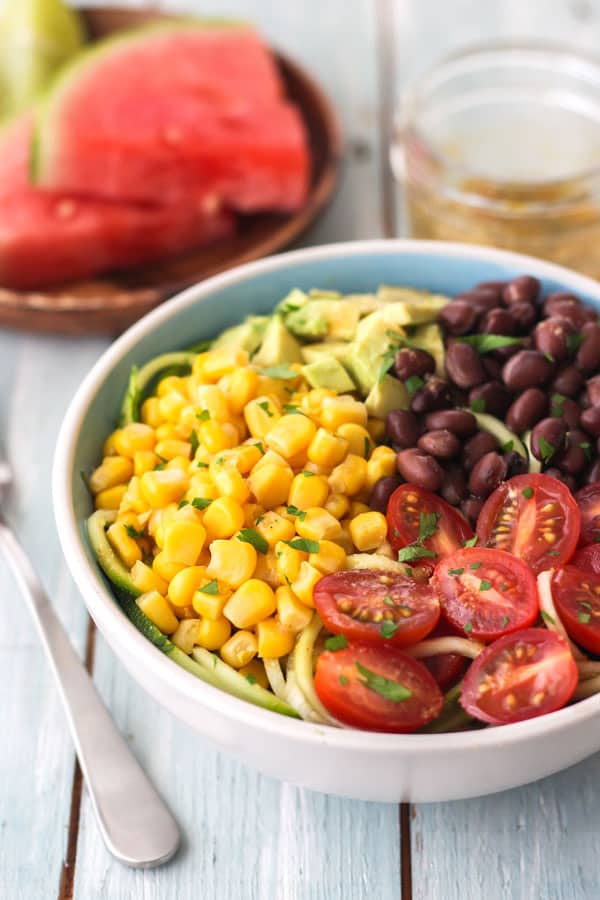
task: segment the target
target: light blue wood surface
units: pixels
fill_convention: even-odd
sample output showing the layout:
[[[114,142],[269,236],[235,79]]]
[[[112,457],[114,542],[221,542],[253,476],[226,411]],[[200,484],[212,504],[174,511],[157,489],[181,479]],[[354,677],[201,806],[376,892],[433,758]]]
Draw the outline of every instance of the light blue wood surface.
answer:
[[[169,866],[154,872],[133,872],[114,863],[100,842],[85,793],[81,807],[73,895],[78,900],[198,900],[353,900],[409,898],[407,878],[401,893],[401,847],[398,807],[344,801],[279,784],[225,758],[154,704],[123,670],[100,637],[96,642],[95,679],[111,711],[161,791],[168,797],[187,836],[183,851]],[[295,4],[264,0],[181,1],[176,7],[198,12],[241,15],[255,20],[271,41],[308,66],[327,89],[341,114],[348,145],[339,193],[332,205],[303,239],[303,244],[382,235],[391,186],[383,177],[381,97],[391,93],[443,53],[467,42],[501,34],[562,39],[594,50],[600,45],[600,0],[452,0],[307,0]],[[595,900],[600,894],[600,877],[596,849],[600,832],[600,755],[552,779],[492,798],[412,808],[407,850],[412,854],[412,895],[419,900]],[[34,633],[4,565],[0,559],[3,625],[0,641],[0,699],[4,716],[0,751],[0,899],[51,900],[59,896],[69,823],[74,759],[62,714]],[[86,614],[60,555],[52,517],[49,479],[54,440],[66,405],[82,377],[104,347],[105,341],[35,337],[0,331],[0,434],[15,466],[19,485],[9,511],[78,648],[83,652],[87,625]],[[392,83],[380,84],[380,74],[393,71]]]

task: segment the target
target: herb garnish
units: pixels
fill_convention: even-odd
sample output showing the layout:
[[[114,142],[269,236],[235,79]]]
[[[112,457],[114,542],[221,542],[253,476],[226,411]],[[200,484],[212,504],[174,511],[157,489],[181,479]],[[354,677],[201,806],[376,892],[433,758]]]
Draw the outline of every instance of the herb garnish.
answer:
[[[195,430],[192,430],[190,435],[191,455],[193,459],[199,446],[199,440]]]
[[[145,536],[144,530],[139,531],[133,526],[128,523],[125,527],[127,535],[131,538],[135,539],[142,538]]]
[[[364,452],[365,458],[368,458],[370,452],[371,446],[370,438],[366,437],[364,439]]]
[[[568,352],[572,354],[576,352],[584,341],[586,337],[580,333],[573,334],[567,335],[566,340],[566,344]]]
[[[410,562],[425,558],[434,558],[438,555],[436,553],[424,547],[417,544],[412,544],[399,550],[397,558],[399,562]]]
[[[319,553],[319,542],[305,538],[296,538],[289,541],[285,541],[283,542],[292,548],[303,552],[312,553]]]
[[[286,508],[286,512],[290,515],[297,517],[300,521],[304,521],[306,517],[306,511],[302,510],[295,506],[291,505]]]
[[[249,684],[253,685],[257,684],[257,680],[255,676],[251,673],[248,673],[245,677]]]
[[[564,413],[563,405],[566,399],[564,395],[556,393],[552,395],[551,400],[551,416],[556,417],[562,417]]]
[[[298,404],[285,404],[283,407],[283,412],[286,414],[293,414],[304,415],[300,408]]]
[[[205,594],[212,595],[217,595],[219,592],[218,583],[216,579],[213,579],[205,585],[199,589],[200,592]]]
[[[326,649],[333,652],[338,651],[344,649],[348,646],[348,642],[347,637],[343,634],[339,634],[334,636],[327,638],[324,643]]]
[[[474,535],[473,538],[470,539],[464,542],[463,543],[463,547],[466,548],[472,548],[476,546],[478,541],[478,535]]]
[[[345,686],[348,684],[349,680],[346,675],[340,675],[338,679],[340,685]]]
[[[530,485],[522,490],[522,496],[526,498],[526,499],[530,499],[534,496],[534,490]]]
[[[303,470],[301,474],[306,478],[312,477],[316,474],[312,472],[307,470]]]
[[[363,678],[359,680],[361,684],[388,700],[395,703],[402,702],[412,697],[412,692],[403,685],[399,683],[386,678],[364,667],[360,662],[356,661],[355,665],[358,671]]]
[[[195,497],[192,501],[192,505],[195,509],[202,510],[206,509],[213,501],[209,498],[199,497]]]
[[[482,579],[479,586],[479,591],[481,592],[490,590],[492,586],[490,581],[487,579]]]
[[[440,517],[441,514],[436,512],[428,513],[420,512],[419,517],[419,530],[417,542],[420,543],[435,535]]]
[[[239,541],[251,544],[258,552],[266,554],[268,550],[268,543],[262,535],[253,528],[247,528],[240,530],[240,531],[237,537]]]
[[[473,628],[473,624],[470,620],[465,623],[463,630],[467,633],[471,632]]]
[[[505,615],[502,619],[500,624],[501,626],[501,628],[505,628],[506,626],[509,622],[509,617]]]
[[[584,612],[580,611],[577,617],[579,622],[583,624],[585,624],[589,623],[591,616],[592,615],[588,612]]]
[[[424,381],[419,375],[413,375],[405,380],[404,384],[409,394],[412,395],[424,385]]]
[[[383,602],[388,606],[393,607],[395,606],[394,602],[390,596],[386,595],[383,599]]]
[[[474,563],[469,565],[469,569],[472,570],[476,570],[480,568],[482,564],[479,560],[478,562],[474,562]]]
[[[554,618],[548,613],[544,610],[540,610],[542,619],[548,624],[552,625],[556,625]]]
[[[265,400],[265,401],[258,402],[258,406],[264,411],[266,412],[269,417],[273,417],[273,413],[270,411],[269,406],[269,402]]]
[[[254,443],[254,447],[255,445],[264,456],[265,453],[264,444],[260,441],[258,441]]]
[[[540,437],[539,442],[539,448],[542,455],[542,461],[546,463],[551,459],[557,449],[543,437]]]
[[[486,405],[485,398],[481,396],[482,397],[477,397],[472,400],[470,407],[473,412],[484,413],[486,409]]]
[[[457,338],[458,342],[469,344],[480,354],[485,354],[504,347],[522,344],[522,338],[510,337],[502,335],[486,334],[475,334]]]
[[[463,574],[464,573],[464,569],[462,566],[461,568],[449,569],[447,573],[451,576],[459,576]]]
[[[203,409],[201,412],[196,414],[196,418],[202,421],[206,421],[210,420],[211,416],[210,411],[207,409]]]
[[[514,441],[510,440],[503,444],[501,448],[503,453],[508,453],[512,451],[514,446]]]
[[[392,638],[400,626],[400,623],[396,623],[388,620],[384,620],[381,625],[380,630],[380,634],[384,639],[388,639]]]

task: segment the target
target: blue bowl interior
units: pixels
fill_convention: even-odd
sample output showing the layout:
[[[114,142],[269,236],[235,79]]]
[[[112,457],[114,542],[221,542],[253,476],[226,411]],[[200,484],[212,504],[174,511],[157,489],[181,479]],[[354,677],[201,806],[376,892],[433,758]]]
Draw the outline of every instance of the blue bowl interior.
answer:
[[[84,534],[84,522],[92,511],[92,503],[81,474],[90,472],[99,462],[104,440],[117,423],[121,403],[132,365],[140,366],[154,356],[172,350],[177,350],[215,336],[225,328],[240,321],[249,314],[266,313],[295,286],[306,290],[316,287],[350,293],[372,292],[381,284],[409,285],[452,296],[471,287],[479,281],[511,278],[523,272],[508,261],[471,259],[467,247],[464,256],[447,256],[442,248],[433,248],[427,253],[397,252],[391,249],[384,253],[358,249],[354,255],[312,260],[294,260],[280,270],[255,274],[242,281],[216,289],[209,296],[173,313],[169,320],[159,324],[122,358],[99,388],[86,413],[76,446],[72,480],[74,506],[87,554],[94,569],[98,569]],[[544,291],[565,289],[565,283],[548,280],[543,282]],[[599,308],[600,300],[588,296],[581,298]]]

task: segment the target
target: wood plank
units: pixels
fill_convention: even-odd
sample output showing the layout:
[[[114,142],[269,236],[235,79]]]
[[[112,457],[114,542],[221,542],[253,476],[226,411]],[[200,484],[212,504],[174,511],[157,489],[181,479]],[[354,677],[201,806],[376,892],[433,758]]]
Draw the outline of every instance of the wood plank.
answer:
[[[0,705],[3,711],[3,731],[11,739],[0,742],[0,769],[4,781],[0,797],[2,894],[10,898],[55,896],[58,890],[67,833],[74,757],[59,702],[27,611],[23,606],[4,560],[0,560],[4,625],[0,639]],[[50,493],[50,473],[55,439],[66,403],[100,349],[100,342],[74,342],[24,337],[4,332],[0,334],[0,419],[3,441],[14,467],[16,482],[7,510],[78,649],[84,645],[87,616],[62,559],[54,526]]]

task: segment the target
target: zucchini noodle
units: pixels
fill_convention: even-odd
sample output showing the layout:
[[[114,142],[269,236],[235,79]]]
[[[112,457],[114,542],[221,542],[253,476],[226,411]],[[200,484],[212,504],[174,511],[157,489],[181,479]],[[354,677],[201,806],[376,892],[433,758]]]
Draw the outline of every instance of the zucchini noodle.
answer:
[[[459,637],[447,636],[425,640],[411,647],[404,648],[404,652],[411,657],[418,659],[442,654],[451,653],[467,657],[474,659],[485,649],[485,645],[473,640]]]
[[[541,615],[547,628],[561,635],[568,643],[575,661],[587,661],[586,657],[570,639],[557,613],[552,596],[551,585],[553,570],[547,570],[540,573],[537,578]]]
[[[319,721],[336,726],[340,725],[328,712],[319,699],[314,688],[313,659],[314,644],[322,628],[322,624],[316,612],[309,625],[302,631],[288,660],[287,677],[288,688],[297,687],[309,705]],[[293,704],[288,691],[288,703]]]
[[[273,692],[281,701],[288,702],[286,683],[279,659],[269,658],[264,658],[263,662],[268,681]]]
[[[595,676],[595,677],[580,681],[573,695],[573,700],[580,700],[600,692],[600,675]]]

